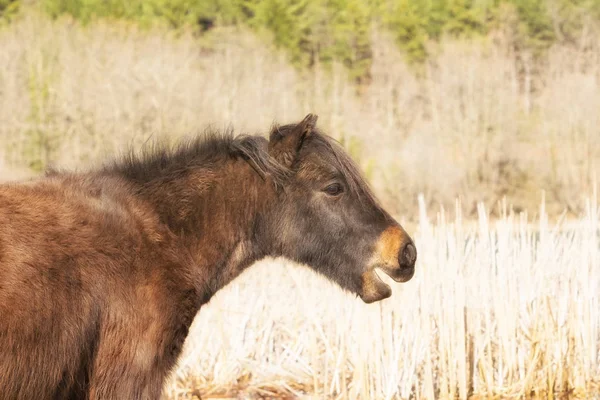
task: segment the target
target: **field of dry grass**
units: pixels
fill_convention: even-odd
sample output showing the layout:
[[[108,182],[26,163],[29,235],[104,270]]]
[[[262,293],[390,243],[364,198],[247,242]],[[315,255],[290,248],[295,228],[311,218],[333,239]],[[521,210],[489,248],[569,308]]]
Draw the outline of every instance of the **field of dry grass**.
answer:
[[[319,123],[357,158],[387,208],[409,223],[420,253],[414,280],[402,285],[393,283],[394,295],[382,303],[366,306],[302,267],[272,259],[255,266],[220,293],[198,314],[179,367],[168,384],[165,396],[170,399],[191,399],[195,389],[204,396],[275,396],[354,399],[401,399],[589,396],[600,391],[600,235],[597,197],[587,198],[598,181],[600,162],[600,48],[595,37],[584,35],[574,47],[555,47],[537,64],[514,49],[502,31],[479,42],[443,42],[422,70],[412,69],[383,33],[373,36],[375,54],[369,83],[357,88],[340,68],[299,71],[290,66],[283,55],[244,30],[220,29],[200,38],[161,30],[141,31],[127,25],[97,23],[85,28],[65,18],[54,22],[30,13],[0,30],[0,175],[7,180],[35,174],[48,166],[84,168],[160,137],[172,140],[202,130],[208,123],[219,129],[230,124],[239,132],[265,132],[273,122],[296,121],[309,111],[320,114]],[[440,203],[453,212],[426,215],[426,210],[438,210]],[[496,205],[506,195],[515,212]],[[462,206],[452,209],[457,196]],[[539,207],[544,189],[546,204]]]
[[[368,306],[340,290],[307,269],[279,260],[267,261],[253,267],[221,292],[200,312],[194,324],[180,365],[167,388],[168,399],[190,399],[195,389],[206,398],[217,395],[237,398],[266,397],[354,399],[555,398],[592,398],[600,392],[600,223],[596,201],[587,201],[585,216],[576,221],[551,224],[542,205],[537,221],[508,212],[493,222],[481,205],[477,224],[464,221],[459,210],[428,217],[422,201],[415,241],[420,253],[415,277],[406,284],[391,283],[394,293],[390,299]]]
[[[544,189],[551,215],[558,215],[566,208],[574,215],[582,211],[581,204],[598,178],[600,107],[600,49],[594,37],[583,36],[577,47],[554,47],[538,65],[513,49],[502,32],[483,42],[444,42],[420,71],[411,68],[383,33],[373,36],[375,54],[371,82],[357,89],[347,78],[342,68],[297,71],[286,62],[285,55],[277,52],[245,30],[221,29],[199,38],[158,29],[142,32],[131,26],[99,23],[84,29],[68,19],[52,22],[40,16],[25,15],[19,22],[0,28],[0,157],[6,170],[38,170],[49,165],[77,167],[104,159],[129,146],[138,147],[151,137],[175,138],[202,130],[208,123],[219,129],[230,124],[240,132],[265,132],[274,121],[285,122],[298,120],[308,111],[319,113],[321,127],[344,143],[360,163],[388,208],[409,219],[416,215],[416,195],[423,193],[428,206],[451,206],[459,195],[469,216],[475,216],[478,200],[492,207],[506,195],[518,210],[535,211]]]

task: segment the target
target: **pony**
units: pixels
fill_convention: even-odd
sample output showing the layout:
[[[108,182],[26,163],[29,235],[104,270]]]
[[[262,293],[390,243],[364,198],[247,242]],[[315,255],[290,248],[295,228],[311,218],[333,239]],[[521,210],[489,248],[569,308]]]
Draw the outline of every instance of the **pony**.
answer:
[[[406,282],[414,275],[417,252],[413,241],[403,228],[381,207],[353,162],[338,143],[316,128],[317,117],[310,113],[301,122],[273,127],[268,138],[212,132],[171,148],[161,145],[140,155],[130,153],[99,168],[81,172],[55,171],[29,181],[0,184],[0,397],[10,399],[159,399],[165,379],[176,363],[194,316],[213,295],[256,261],[269,257],[284,257],[309,267],[370,304],[391,296],[391,290],[374,271],[378,267],[396,281]]]

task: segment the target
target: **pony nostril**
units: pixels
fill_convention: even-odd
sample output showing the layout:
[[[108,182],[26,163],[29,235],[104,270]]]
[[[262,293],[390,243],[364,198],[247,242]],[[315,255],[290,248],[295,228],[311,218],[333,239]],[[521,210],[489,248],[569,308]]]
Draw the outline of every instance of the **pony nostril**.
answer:
[[[416,249],[413,243],[409,243],[404,246],[401,252],[399,259],[399,263],[401,267],[408,268],[413,268],[416,261],[417,255]]]

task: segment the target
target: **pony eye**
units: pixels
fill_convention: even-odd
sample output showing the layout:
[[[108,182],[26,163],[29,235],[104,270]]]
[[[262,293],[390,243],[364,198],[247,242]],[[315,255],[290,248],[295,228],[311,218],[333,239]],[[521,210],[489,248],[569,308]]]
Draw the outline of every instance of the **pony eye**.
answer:
[[[343,188],[341,184],[337,183],[334,183],[329,185],[324,189],[325,194],[326,193],[332,196],[336,196],[342,193],[343,192]]]

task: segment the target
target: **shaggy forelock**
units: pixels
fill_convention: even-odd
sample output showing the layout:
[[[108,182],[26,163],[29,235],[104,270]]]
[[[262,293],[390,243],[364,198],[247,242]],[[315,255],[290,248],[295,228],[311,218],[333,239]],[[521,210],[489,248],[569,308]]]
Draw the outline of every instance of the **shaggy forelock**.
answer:
[[[319,131],[315,131],[307,140],[307,151],[314,152],[331,160],[338,171],[347,184],[350,192],[356,195],[356,196],[364,206],[371,207],[375,207],[381,211],[381,208],[372,191],[360,172],[353,159],[349,156],[340,143],[331,137],[324,134]]]

